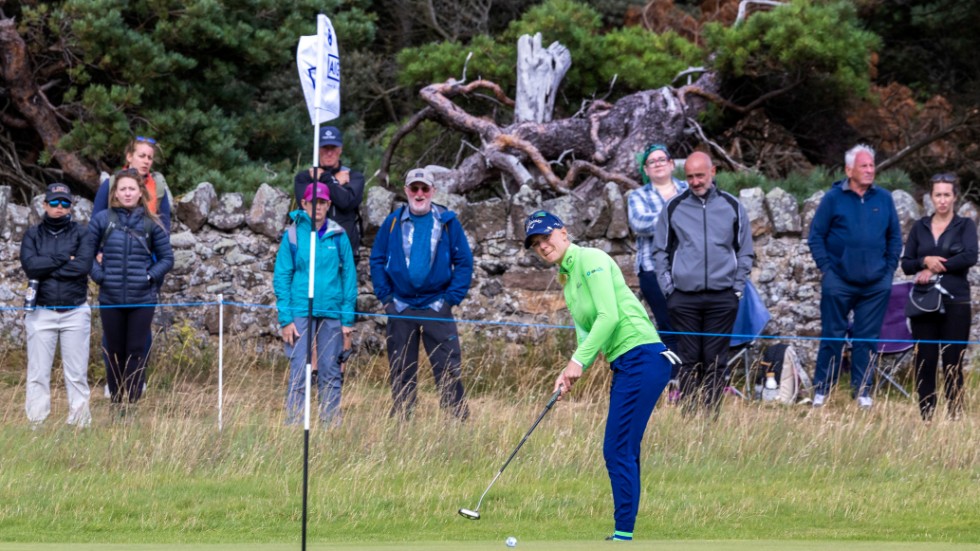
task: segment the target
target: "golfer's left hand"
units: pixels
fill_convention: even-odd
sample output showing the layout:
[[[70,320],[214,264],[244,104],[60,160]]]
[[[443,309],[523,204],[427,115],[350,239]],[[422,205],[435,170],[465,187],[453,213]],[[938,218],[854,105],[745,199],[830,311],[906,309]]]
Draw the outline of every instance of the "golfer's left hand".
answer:
[[[582,367],[576,362],[570,360],[566,366],[556,379],[553,392],[556,391],[561,390],[561,394],[559,396],[559,400],[565,394],[570,391],[575,382],[582,376],[583,371]]]

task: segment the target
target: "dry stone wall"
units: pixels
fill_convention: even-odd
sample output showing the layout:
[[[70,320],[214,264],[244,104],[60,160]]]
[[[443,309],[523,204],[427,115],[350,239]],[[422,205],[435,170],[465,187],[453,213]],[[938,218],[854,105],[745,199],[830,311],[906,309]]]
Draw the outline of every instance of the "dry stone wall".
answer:
[[[168,305],[158,310],[157,323],[164,328],[181,322],[214,335],[218,329],[217,306],[201,304],[216,302],[220,294],[228,304],[225,308],[225,334],[234,339],[260,339],[271,345],[278,334],[272,278],[275,257],[291,205],[291,195],[263,183],[250,206],[239,193],[216,194],[212,185],[206,182],[175,200],[172,240],[176,265],[164,284],[161,300]],[[625,196],[611,183],[587,201],[570,195],[544,201],[540,193],[526,187],[507,199],[495,198],[471,203],[461,196],[437,193],[434,200],[459,213],[475,258],[474,282],[468,297],[456,311],[457,318],[478,322],[481,333],[519,343],[540,338],[542,329],[527,329],[520,324],[571,324],[553,270],[523,248],[523,219],[531,212],[544,207],[563,218],[577,243],[605,250],[614,258],[636,289],[634,245],[627,225]],[[776,187],[767,193],[755,188],[742,190],[739,195],[751,219],[756,256],[752,277],[773,317],[765,333],[793,338],[819,336],[820,277],[804,239],[822,192],[806,199],[800,208],[795,197]],[[40,196],[29,207],[10,203],[10,189],[0,186],[0,294],[1,346],[23,346],[22,299],[27,284],[19,263],[19,243],[28,225],[36,222],[42,211]],[[358,264],[359,282],[359,341],[363,347],[381,349],[384,320],[370,284],[368,261],[371,243],[382,221],[398,204],[396,194],[378,187],[370,189],[361,208],[366,230]],[[931,210],[931,204],[919,205],[909,193],[893,192],[905,235],[914,220]],[[87,221],[91,216],[92,204],[81,198],[72,209],[76,220]],[[816,341],[798,340],[805,359],[812,363]],[[975,300],[980,290],[980,269],[974,268],[971,277]],[[964,203],[959,214],[977,219],[976,207]],[[971,340],[980,337],[980,325],[974,320]],[[97,302],[94,284],[91,303]]]

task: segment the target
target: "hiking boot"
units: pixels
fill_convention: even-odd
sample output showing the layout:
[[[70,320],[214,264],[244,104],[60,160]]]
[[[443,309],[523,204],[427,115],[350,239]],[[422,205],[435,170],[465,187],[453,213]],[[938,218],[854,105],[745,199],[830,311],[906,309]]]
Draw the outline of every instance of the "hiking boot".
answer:
[[[873,405],[873,399],[868,396],[861,396],[857,398],[858,406],[861,410],[870,410]]]
[[[826,402],[826,395],[822,394],[815,394],[812,403],[812,407],[816,408],[823,407]]]

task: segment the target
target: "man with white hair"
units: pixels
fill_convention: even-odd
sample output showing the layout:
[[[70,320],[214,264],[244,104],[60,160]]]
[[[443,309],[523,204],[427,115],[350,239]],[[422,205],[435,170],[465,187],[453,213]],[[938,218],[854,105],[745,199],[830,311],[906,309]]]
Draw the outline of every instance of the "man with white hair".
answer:
[[[873,385],[873,357],[890,294],[892,281],[902,249],[901,229],[891,193],[875,185],[875,151],[870,147],[861,143],[845,153],[845,179],[834,183],[821,201],[811,224],[808,241],[812,256],[823,275],[820,306],[822,329],[814,377],[814,407],[822,407],[831,388],[836,384],[840,372],[844,336],[848,331],[848,316],[853,311],[851,366],[851,382],[853,395],[862,409],[870,409],[873,403],[870,391]]]

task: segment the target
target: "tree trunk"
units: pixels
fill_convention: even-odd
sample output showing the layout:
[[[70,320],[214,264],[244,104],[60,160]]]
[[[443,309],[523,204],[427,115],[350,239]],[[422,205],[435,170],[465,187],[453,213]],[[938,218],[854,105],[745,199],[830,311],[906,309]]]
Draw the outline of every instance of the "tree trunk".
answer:
[[[45,148],[60,166],[66,176],[84,185],[92,194],[98,189],[98,174],[95,167],[85,162],[78,156],[62,149],[58,145],[64,134],[58,122],[55,110],[38,86],[34,79],[24,40],[17,31],[13,19],[2,19],[0,25],[0,76],[6,84],[13,103],[19,111],[41,138]]]

